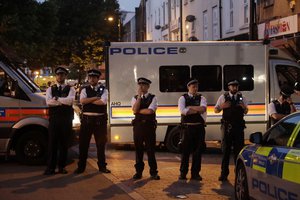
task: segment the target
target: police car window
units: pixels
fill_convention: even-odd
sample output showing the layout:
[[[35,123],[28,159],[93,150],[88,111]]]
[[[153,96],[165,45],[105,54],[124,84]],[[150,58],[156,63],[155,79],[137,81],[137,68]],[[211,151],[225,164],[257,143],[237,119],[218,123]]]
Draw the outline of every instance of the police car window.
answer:
[[[293,88],[295,82],[300,81],[300,70],[298,67],[285,65],[277,65],[276,68],[276,72],[277,74],[279,87],[282,89],[282,86],[287,85]]]
[[[300,119],[300,115],[298,116],[294,116],[285,120],[278,124],[273,126],[266,134],[264,137],[265,144],[268,145],[282,146],[286,146],[289,139],[293,131]]]
[[[161,66],[159,69],[159,87],[161,92],[185,92],[187,89],[186,84],[188,80],[190,77],[190,70],[189,66]]]
[[[221,91],[222,89],[222,71],[221,66],[216,65],[206,66],[199,65],[195,66],[192,66],[192,77],[197,79],[199,82],[199,91]]]
[[[0,67],[0,96],[5,96],[10,97],[11,95],[13,84],[12,85],[12,80]]]
[[[298,132],[298,134],[294,142],[293,147],[300,148],[300,132]]]
[[[224,77],[224,90],[227,91],[228,91],[227,83],[232,80],[238,80],[240,85],[239,88],[240,91],[252,91],[254,88],[254,70],[252,65],[225,65],[223,69]]]

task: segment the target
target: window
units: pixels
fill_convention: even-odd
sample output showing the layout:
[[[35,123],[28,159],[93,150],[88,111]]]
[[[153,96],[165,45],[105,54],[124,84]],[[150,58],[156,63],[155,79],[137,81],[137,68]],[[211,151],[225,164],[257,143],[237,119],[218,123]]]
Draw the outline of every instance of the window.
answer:
[[[268,7],[273,5],[274,4],[274,0],[263,0],[264,5],[263,3],[264,7]]]
[[[197,79],[199,82],[199,91],[221,91],[222,89],[222,70],[221,66],[215,65],[207,66],[203,66],[197,65],[199,66],[192,66],[192,77]]]
[[[248,0],[244,0],[244,24],[247,24],[248,22],[248,17],[249,11]]]
[[[300,116],[298,115],[290,118],[289,118],[274,126],[264,135],[264,143],[267,145],[286,146],[289,139],[293,131],[300,119]]]
[[[163,92],[185,92],[187,89],[186,84],[190,77],[190,70],[189,66],[161,66],[159,70],[159,83],[160,91]]]
[[[286,65],[278,65],[276,66],[276,70],[278,81],[278,83],[281,90],[283,86],[290,86],[292,89],[294,86],[295,82],[300,81],[300,70],[298,67]]]
[[[217,6],[216,6],[212,8],[212,26],[213,36],[212,34],[213,40],[217,40],[219,39],[219,35],[218,30],[219,32],[218,23],[219,23],[218,20],[218,10]]]
[[[204,11],[203,14],[203,40],[208,40],[208,17],[207,19],[208,15],[207,17],[207,11]]]
[[[230,28],[234,27],[233,26],[233,0],[230,0],[230,10],[229,8],[230,14]]]
[[[224,90],[228,91],[227,83],[230,81],[234,80],[238,80],[239,82],[239,90],[242,91],[249,91],[253,90],[254,86],[254,70],[252,65],[225,65],[223,71],[224,69]]]

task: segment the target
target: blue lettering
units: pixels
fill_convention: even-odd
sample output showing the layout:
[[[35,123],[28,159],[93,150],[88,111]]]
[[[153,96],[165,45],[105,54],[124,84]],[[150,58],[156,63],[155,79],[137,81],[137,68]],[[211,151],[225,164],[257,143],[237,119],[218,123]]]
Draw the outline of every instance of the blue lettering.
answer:
[[[259,183],[259,189],[262,193],[267,194],[267,184],[261,181]]]
[[[123,50],[123,54],[128,55],[132,55],[136,54],[136,49],[134,48],[124,48]]]
[[[159,47],[155,48],[153,50],[154,55],[155,54],[165,54],[165,48]]]
[[[137,54],[140,55],[147,55],[147,52],[143,52],[141,48],[138,48],[138,50]]]
[[[294,193],[290,192],[288,194],[288,200],[297,200],[298,199],[298,195]]]
[[[118,54],[121,53],[121,48],[111,48],[110,51],[110,55]]]
[[[259,184],[258,180],[253,178],[252,181],[252,187],[253,189],[258,188],[258,184],[259,186],[258,182]]]
[[[176,47],[169,47],[167,50],[167,54],[178,54],[178,48]]]
[[[287,198],[284,198],[287,196],[287,192],[283,189],[282,188],[278,188],[278,199],[281,200],[287,200]],[[284,193],[284,197],[281,196],[281,193]]]

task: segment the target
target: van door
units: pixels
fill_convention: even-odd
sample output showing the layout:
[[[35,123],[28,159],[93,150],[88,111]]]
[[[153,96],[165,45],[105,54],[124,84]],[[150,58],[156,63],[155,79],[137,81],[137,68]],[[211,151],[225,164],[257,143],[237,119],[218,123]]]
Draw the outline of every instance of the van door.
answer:
[[[0,119],[0,152],[6,152],[9,139],[10,138],[11,128],[14,123],[19,120],[20,116],[20,101],[16,96],[15,90],[16,84],[16,83],[12,77],[5,71],[4,72],[4,68],[0,65]]]
[[[294,87],[295,82],[300,81],[300,66],[293,62],[286,60],[277,60],[275,59],[270,61],[270,97],[269,102],[273,101],[279,97],[279,93],[281,88],[286,85],[292,88]],[[297,110],[300,109],[300,96],[294,95],[292,95],[293,102],[294,102],[297,108]]]

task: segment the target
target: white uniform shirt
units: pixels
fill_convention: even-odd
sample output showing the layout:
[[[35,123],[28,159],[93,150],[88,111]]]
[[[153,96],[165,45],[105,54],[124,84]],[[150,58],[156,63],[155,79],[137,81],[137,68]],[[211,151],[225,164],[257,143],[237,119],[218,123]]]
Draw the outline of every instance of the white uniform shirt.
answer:
[[[158,105],[157,99],[155,95],[154,98],[153,98],[151,103],[148,108],[149,109],[154,110],[152,111],[156,112]],[[131,101],[131,103],[132,109],[136,101],[136,99],[134,96]],[[146,93],[144,96],[146,97],[144,98],[147,98],[149,94],[150,93]]]
[[[52,95],[52,90],[50,86],[46,91],[46,102],[48,106],[57,106],[66,105],[70,106],[72,105],[74,100],[75,100],[75,94],[76,92],[74,88],[72,87],[70,87],[70,89],[69,93],[67,97],[59,97],[56,101]],[[62,87],[62,91],[66,86],[66,84],[63,84],[61,85],[57,83],[57,87],[61,86]]]
[[[268,104],[268,113],[271,118],[271,115],[277,113],[275,106],[276,105],[272,102]]]
[[[221,103],[222,105],[225,101],[225,97],[223,93],[218,99],[217,104],[216,102],[215,109],[216,107],[219,111],[221,108]],[[247,108],[248,104],[248,103],[245,97],[243,95],[243,99],[242,101]],[[233,94],[232,95],[229,91],[229,95],[231,99],[232,98]],[[237,94],[233,95],[236,97],[233,97],[236,99],[237,98]]]
[[[178,106],[179,110],[182,115],[186,115],[190,108],[187,108],[186,106],[186,102],[184,96],[181,96],[178,101]],[[202,106],[206,108],[207,108],[207,101],[205,97],[201,95],[200,107]],[[205,112],[202,114],[201,115],[204,121],[206,121],[207,116],[207,112]],[[189,93],[187,94],[191,97],[193,97],[193,95]]]
[[[108,94],[108,90],[106,89],[104,89],[104,91],[102,95],[101,96],[101,100],[105,105],[107,104]],[[81,91],[80,96],[80,100],[84,98],[87,98],[86,88],[83,88]],[[99,87],[99,85],[93,86],[90,85],[91,88],[96,90],[97,91]]]

